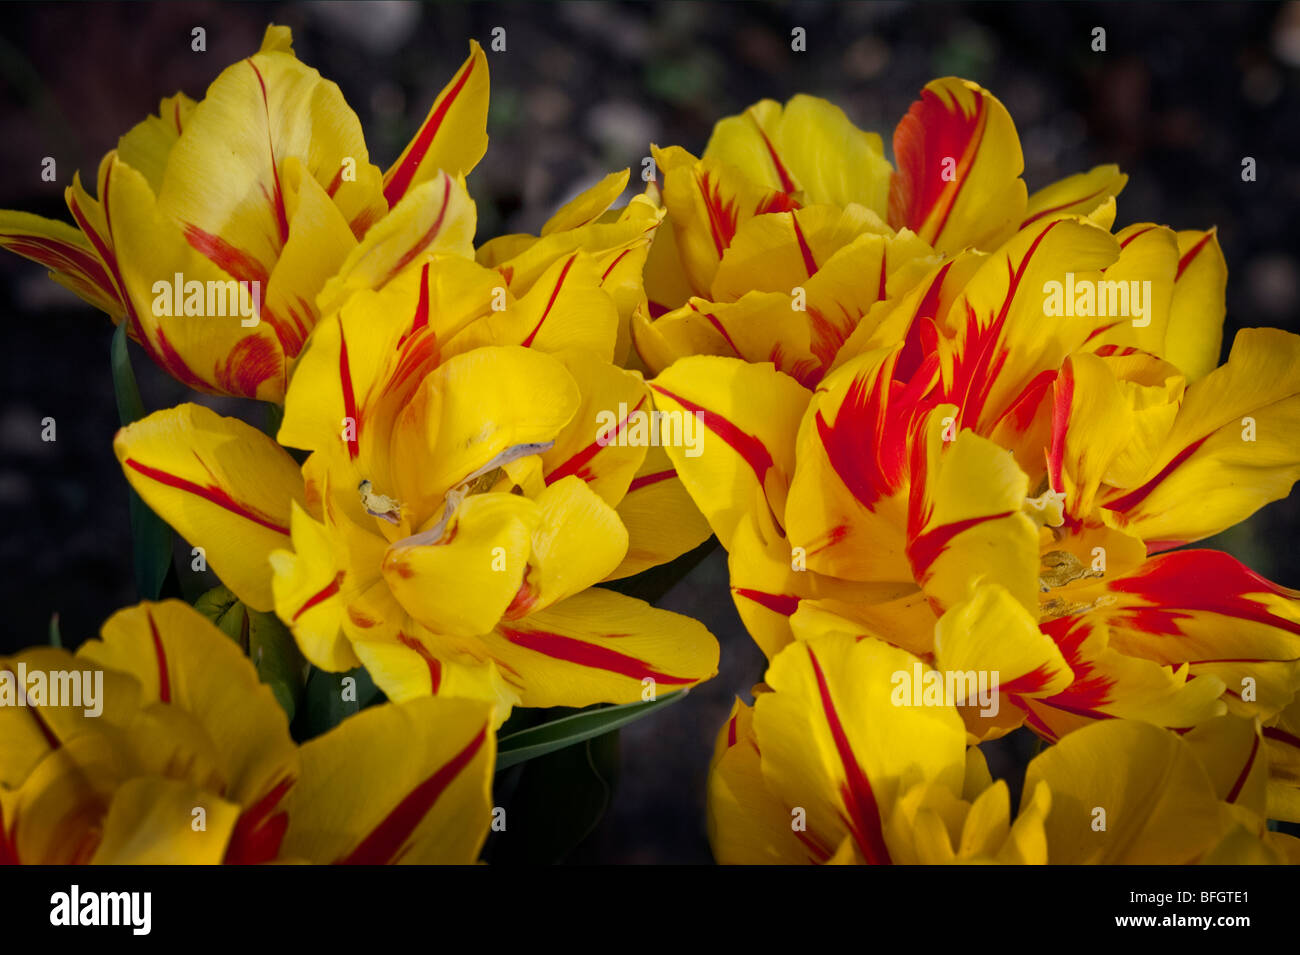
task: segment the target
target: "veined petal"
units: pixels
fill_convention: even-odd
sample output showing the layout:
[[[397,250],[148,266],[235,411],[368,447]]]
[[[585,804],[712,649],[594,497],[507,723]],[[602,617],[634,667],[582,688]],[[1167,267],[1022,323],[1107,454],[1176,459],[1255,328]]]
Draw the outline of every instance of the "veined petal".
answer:
[[[49,268],[51,277],[88,303],[109,315],[116,323],[122,319],[126,311],[113,280],[87,238],[79,231],[63,222],[17,211],[0,211],[0,246]]]
[[[156,195],[160,191],[165,172],[167,161],[173,147],[183,131],[197,103],[183,93],[161,99],[157,114],[147,117],[118,139],[117,152],[122,161],[141,172]]]
[[[585,252],[577,251],[553,264],[523,297],[468,327],[445,347],[445,354],[459,354],[483,345],[519,345],[547,352],[578,348],[596,352],[608,360],[613,360],[618,335],[619,319],[617,307],[610,295],[601,288],[601,276],[592,257]]]
[[[1019,224],[1022,228],[1038,220],[1074,215],[1089,216],[1105,205],[1107,200],[1117,196],[1128,182],[1128,176],[1120,172],[1117,165],[1109,164],[1097,166],[1087,172],[1069,176],[1034,192],[1029,198],[1025,211],[1025,219]]]
[[[241,807],[208,790],[183,781],[154,777],[138,777],[126,781],[114,791],[103,820],[103,836],[90,863],[114,865],[216,865],[224,861],[228,844],[240,816]],[[193,830],[194,811],[203,810],[203,829]]]
[[[758,744],[753,728],[753,710],[738,699],[717,738],[708,781],[708,819],[709,839],[716,861],[723,865],[820,863],[825,861],[824,848],[808,841],[806,834],[795,828],[792,810],[784,805],[767,788],[762,776]]]
[[[336,86],[286,52],[260,52],[227,68],[210,86],[204,99],[195,107],[171,152],[158,196],[160,210],[181,224],[189,241],[239,281],[269,276],[290,231],[281,178],[285,161],[293,155],[325,190],[359,238],[384,210],[379,171],[369,160],[360,124]]]
[[[472,241],[477,222],[475,205],[469,195],[463,179],[438,171],[429,179],[412,188],[361,240],[348,254],[335,275],[326,282],[319,296],[318,303],[321,313],[326,314],[340,307],[357,291],[382,289],[410,266],[433,254],[453,255],[473,259]]]
[[[1186,230],[1177,233],[1179,259],[1170,316],[1165,355],[1185,373],[1191,382],[1203,377],[1217,366],[1222,342],[1227,273],[1226,263],[1214,228],[1207,231]]]
[[[289,518],[292,502],[304,503],[303,484],[298,466],[284,450],[259,431],[236,419],[224,418],[202,406],[187,404],[156,413],[117,432],[113,448],[131,485],[150,507],[190,542],[205,549],[208,563],[230,589],[253,609],[267,611],[273,607],[269,553],[289,546]]]

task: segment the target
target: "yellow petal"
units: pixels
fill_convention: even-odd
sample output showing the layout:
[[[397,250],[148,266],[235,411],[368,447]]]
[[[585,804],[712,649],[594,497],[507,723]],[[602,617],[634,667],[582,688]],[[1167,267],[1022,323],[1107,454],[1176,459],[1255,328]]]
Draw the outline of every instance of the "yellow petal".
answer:
[[[427,698],[366,709],[301,747],[302,775],[287,799],[289,821],[281,852],[318,863],[374,864],[469,864],[475,862],[491,821],[491,787],[496,749],[487,705],[465,700]]]
[[[236,419],[224,418],[201,406],[186,404],[154,414],[119,431],[113,446],[129,482],[151,508],[167,521],[188,541],[205,549],[207,562],[236,595],[255,610],[270,610],[274,605],[268,554],[289,544],[289,518],[292,502],[303,503],[303,487],[299,467],[287,453],[258,430]]]

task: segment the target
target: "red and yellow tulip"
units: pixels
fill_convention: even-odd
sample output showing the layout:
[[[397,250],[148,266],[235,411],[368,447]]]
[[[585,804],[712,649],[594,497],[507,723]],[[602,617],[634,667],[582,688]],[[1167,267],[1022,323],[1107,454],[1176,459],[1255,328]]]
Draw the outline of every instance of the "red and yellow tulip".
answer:
[[[694,296],[675,317],[714,336],[685,334],[647,363],[666,367],[650,385],[659,408],[698,411],[709,430],[705,453],[695,460],[669,448],[672,463],[729,553],[733,594],[750,632],[772,660],[789,644],[833,631],[878,636],[942,668],[1000,672],[1004,705],[991,720],[960,707],[972,740],[987,739],[1026,723],[1050,741],[1099,718],[1131,718],[1185,731],[1228,713],[1261,721],[1273,747],[1294,736],[1280,727],[1300,685],[1300,595],[1262,579],[1223,553],[1167,550],[1217,533],[1288,493],[1300,473],[1300,337],[1252,328],[1239,332],[1227,364],[1217,368],[1227,270],[1213,232],[1178,232],[1148,223],[1110,233],[1123,176],[1104,166],[1025,197],[1018,139],[1002,105],[975,85],[949,79],[930,83],[895,135],[896,172],[859,156],[858,196],[835,198],[830,170],[848,159],[830,148],[785,156],[774,133],[780,107],[765,104],[720,125],[702,161],[665,161],[665,197],[678,263]],[[871,221],[875,235],[846,240],[873,246],[875,268],[837,275],[835,284],[863,297],[815,363],[790,363],[822,320],[789,308],[792,280],[806,293],[833,263],[810,238],[817,215],[825,222]],[[838,111],[816,110],[797,97],[783,115],[823,126],[803,138],[850,139],[856,134]],[[737,310],[737,328],[724,326],[705,294],[740,305],[757,289],[788,303],[766,315]],[[1294,807],[1294,774],[1282,758],[1269,805]],[[793,211],[747,200],[750,185],[776,190]],[[883,175],[890,183],[888,208],[869,206],[868,184]],[[735,231],[716,230],[718,208],[745,211]],[[709,151],[732,148],[730,168]],[[667,315],[637,330],[649,334],[670,320]],[[647,277],[652,307],[660,288]]]
[[[195,390],[282,402],[292,366],[333,294],[344,288],[379,288],[408,261],[434,250],[472,257],[472,236],[450,227],[466,220],[448,211],[471,204],[462,181],[487,149],[488,65],[480,46],[471,42],[471,54],[436,100],[416,136],[386,173],[371,162],[358,120],[337,87],[295,57],[288,28],[271,26],[259,51],[224,70],[197,103],[181,93],[162,100],[159,111],[130,130],[100,164],[95,198],[76,179],[65,193],[76,226],[19,212],[0,213],[0,245],[49,267],[53,278],[119,322],[161,367]]]
[[[291,740],[285,714],[239,647],[189,606],[170,600],[124,609],[105,622],[101,640],[90,640],[75,654],[42,647],[0,662],[2,672],[93,674],[103,687],[99,715],[46,698],[0,710],[0,864],[192,864],[300,862],[345,864],[436,863],[470,864],[476,861],[491,822],[495,744],[490,706],[475,701],[427,698],[369,708],[300,747]]]
[[[499,272],[457,255],[427,255],[377,290],[355,290],[318,325],[292,379],[277,443],[249,426],[191,404],[160,412],[120,431],[114,447],[131,484],[155,511],[206,553],[212,569],[251,608],[277,611],[310,662],[333,672],[364,665],[392,700],[441,693],[497,701],[501,719],[512,705],[549,706],[635,701],[694,684],[716,672],[718,645],[699,623],[593,585],[667,561],[699,543],[709,532],[682,495],[679,522],[659,488],[674,472],[643,445],[619,441],[600,426],[608,409],[649,409],[651,400],[641,375],[612,365],[620,314],[597,258],[579,249],[555,261],[526,293],[516,298]],[[311,452],[301,469],[285,447]]]
[[[943,864],[948,863],[1079,864],[1292,863],[1300,861],[1300,839],[1267,830],[1265,818],[1267,760],[1261,753],[1254,721],[1227,716],[1208,722],[1183,738],[1136,720],[1104,720],[1072,734],[1031,761],[1014,820],[1006,781],[993,781],[979,747],[967,748],[964,722],[952,705],[898,705],[894,691],[899,675],[931,671],[917,657],[874,638],[830,632],[789,645],[775,656],[751,708],[738,701],[718,737],[709,782],[709,833],[716,858],[723,864]]]

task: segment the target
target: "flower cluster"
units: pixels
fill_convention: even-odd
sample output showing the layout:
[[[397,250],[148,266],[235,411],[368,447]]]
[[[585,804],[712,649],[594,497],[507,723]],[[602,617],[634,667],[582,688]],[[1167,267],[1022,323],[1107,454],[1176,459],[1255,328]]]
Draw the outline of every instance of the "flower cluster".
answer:
[[[710,793],[713,846],[722,861],[1192,861],[1198,858],[1297,857],[1296,840],[1267,830],[1266,818],[1299,820],[1300,595],[1264,580],[1223,552],[1177,548],[1220,532],[1285,494],[1300,474],[1300,338],[1276,330],[1244,329],[1219,368],[1226,268],[1214,234],[1140,223],[1112,232],[1123,175],[1106,165],[1027,195],[1017,131],[1001,102],[977,85],[950,77],[930,83],[894,132],[895,170],[883,159],[880,139],[857,129],[830,103],[799,95],[783,107],[767,100],[719,123],[701,159],[677,149],[658,151],[667,217],[646,265],[649,314],[633,321],[658,407],[699,411],[712,439],[703,458],[668,453],[729,555],[732,593],[747,627],[772,664],[752,709],[740,703],[718,742]],[[1009,829],[1006,790],[992,786],[976,745],[1025,725],[1054,746],[1031,764],[1019,815]]]
[[[1106,165],[1028,193],[1017,131],[1004,105],[974,82],[934,80],[895,129],[892,150],[818,97],[762,102],[719,122],[702,155],[653,146],[646,192],[619,206],[629,171],[615,172],[561,208],[536,235],[505,235],[475,246],[476,210],[467,179],[487,149],[488,61],[477,42],[388,170],[371,163],[359,122],[337,87],[297,59],[288,29],[270,26],[260,51],[222,71],[200,101],[173,95],[102,160],[94,197],[76,180],[66,193],[74,224],[0,212],[0,245],[49,267],[53,278],[104,312],[163,369],[198,392],[272,403],[271,433],[191,402],[125,423],[112,444],[129,485],[221,578],[221,601],[284,632],[284,682],[268,680],[260,658],[181,601],[146,602],[117,614],[75,655],[49,647],[0,661],[0,687],[22,698],[0,709],[0,862],[474,862],[488,834],[498,730],[514,709],[644,703],[715,676],[720,646],[700,623],[603,586],[675,560],[715,535],[728,554],[731,594],[769,669],[720,730],[708,782],[708,827],[720,863],[1300,862],[1300,841],[1270,829],[1269,820],[1300,821],[1300,598],[1218,551],[1190,548],[1287,494],[1300,474],[1300,337],[1269,329],[1243,329],[1220,366],[1227,269],[1214,232],[1114,222],[1126,176]],[[367,675],[386,698],[298,744],[289,733],[296,670]],[[981,745],[1025,728],[1041,738],[1014,812],[1008,779],[994,780]],[[93,707],[70,707],[42,682],[54,678],[104,687]]]

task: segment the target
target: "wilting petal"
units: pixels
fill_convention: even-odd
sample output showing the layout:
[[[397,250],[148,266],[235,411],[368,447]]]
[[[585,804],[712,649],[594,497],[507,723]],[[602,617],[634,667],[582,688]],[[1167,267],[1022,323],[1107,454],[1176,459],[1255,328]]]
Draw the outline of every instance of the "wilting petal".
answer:
[[[113,448],[131,485],[154,511],[173,526],[186,540],[205,549],[208,563],[228,587],[253,609],[267,611],[273,607],[269,553],[289,546],[289,519],[292,502],[304,503],[301,471],[288,453],[259,431],[236,419],[224,418],[206,408],[190,403],[156,413],[117,432]]]
[[[892,180],[889,205],[889,221],[895,228],[908,227],[939,251],[951,253],[970,246],[989,251],[1010,237],[1024,217],[1028,192],[1020,176],[1025,164],[1013,121],[1000,101],[974,83],[950,77],[929,82],[894,133],[894,153],[899,167]]]
[[[795,438],[809,393],[792,379],[776,371],[771,365],[752,365],[736,360],[704,356],[683,359],[650,383],[656,404],[661,411],[676,411],[695,428],[703,427],[700,456],[687,455],[684,448],[672,447],[666,449],[686,487],[726,548],[743,513],[765,501],[778,514],[784,513],[786,492],[794,467]]]
[[[366,709],[301,747],[302,777],[290,792],[286,806],[289,820],[282,847],[283,854],[320,863],[353,864],[469,864],[476,861],[491,822],[490,790],[495,758],[495,738],[490,726],[490,708],[481,703],[457,699],[427,698]]]
[[[501,624],[485,641],[494,659],[521,682],[521,705],[532,707],[589,705],[600,702],[619,703],[638,701],[688,687],[713,676],[717,670],[718,644],[705,628],[695,620],[651,607],[644,602],[594,587],[519,620]]]
[[[383,561],[383,574],[395,596],[411,615],[431,630],[451,635],[473,636],[487,632],[501,617],[522,585],[532,537],[541,519],[540,506],[529,499],[512,494],[492,493],[468,496],[459,504],[440,540],[422,541],[422,535],[392,544]]]
[[[1039,782],[1046,782],[1053,796],[1046,822],[1050,864],[1181,864],[1193,862],[1223,836],[1230,818],[1216,796],[1212,783],[1190,747],[1175,735],[1143,722],[1108,721],[1077,731],[1032,760],[1025,779],[1025,803]]]

